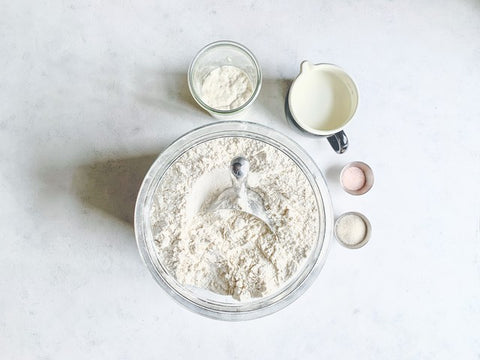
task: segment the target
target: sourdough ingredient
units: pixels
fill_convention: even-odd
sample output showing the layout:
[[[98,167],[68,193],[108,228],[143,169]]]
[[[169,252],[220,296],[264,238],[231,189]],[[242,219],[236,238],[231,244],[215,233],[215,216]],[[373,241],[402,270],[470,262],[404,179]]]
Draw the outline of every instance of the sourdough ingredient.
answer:
[[[201,100],[214,109],[223,110],[232,110],[238,108],[248,101],[248,99],[253,95],[253,87],[252,82],[248,76],[244,71],[237,67],[229,65],[224,65],[226,66],[217,67],[208,74],[203,81],[201,89]]]
[[[237,301],[266,296],[281,287],[296,274],[309,256],[317,241],[319,228],[319,212],[312,187],[301,169],[283,152],[261,141],[242,137],[226,137],[204,142],[188,150],[171,165],[164,175],[155,194],[151,215],[152,230],[159,260],[174,277],[183,285],[206,289],[221,295],[228,295]],[[229,163],[232,158],[239,155],[247,157],[251,163],[247,185],[262,196],[266,210],[274,225],[275,236],[267,225],[254,216],[235,210],[206,211],[210,204],[224,189],[231,186]]]
[[[358,167],[353,166],[346,168],[342,175],[342,179],[341,179],[343,186],[347,189],[351,191],[357,191],[363,188],[366,181],[366,177],[362,169]]]
[[[346,214],[338,219],[336,223],[336,235],[339,240],[343,243],[349,246],[354,246],[360,244],[364,240],[367,235],[367,226],[364,220],[359,216],[355,214]]]

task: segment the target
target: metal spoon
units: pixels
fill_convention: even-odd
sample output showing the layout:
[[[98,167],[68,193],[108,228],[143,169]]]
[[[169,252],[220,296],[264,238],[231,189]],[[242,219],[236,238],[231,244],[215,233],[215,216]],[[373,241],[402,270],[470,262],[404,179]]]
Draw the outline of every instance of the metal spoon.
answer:
[[[228,209],[239,210],[252,215],[256,217],[266,224],[273,233],[273,224],[271,220],[268,216],[265,210],[263,200],[259,194],[247,187],[247,178],[249,171],[249,162],[245,157],[239,156],[231,160],[230,167],[233,187],[228,188],[222,192],[210,206],[208,211],[214,211],[222,209]]]

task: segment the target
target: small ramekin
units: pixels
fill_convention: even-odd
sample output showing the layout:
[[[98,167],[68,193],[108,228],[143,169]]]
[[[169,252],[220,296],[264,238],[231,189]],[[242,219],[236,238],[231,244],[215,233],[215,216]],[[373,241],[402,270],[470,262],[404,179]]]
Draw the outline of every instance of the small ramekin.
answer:
[[[357,161],[353,161],[355,162],[351,162],[344,166],[340,174],[340,182],[344,190],[348,193],[352,195],[362,195],[368,192],[372,187],[374,183],[374,177],[373,172],[369,165],[363,162]],[[358,190],[354,190],[347,188],[344,184],[344,176],[346,170],[353,167],[359,168],[363,173],[365,177],[365,182],[363,186]]]
[[[366,216],[358,212],[347,212],[338,217],[335,222],[334,229],[334,233],[335,237],[340,244],[347,248],[352,249],[358,249],[362,247],[367,244],[370,239],[372,230],[371,224]],[[351,244],[347,242],[338,235],[337,229],[342,218],[349,215],[353,215],[361,219],[365,225],[365,235],[362,240],[356,243]]]

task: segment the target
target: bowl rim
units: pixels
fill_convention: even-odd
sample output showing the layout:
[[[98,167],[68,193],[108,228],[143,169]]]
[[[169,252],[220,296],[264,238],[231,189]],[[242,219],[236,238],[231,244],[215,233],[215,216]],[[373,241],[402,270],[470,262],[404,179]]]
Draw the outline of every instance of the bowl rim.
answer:
[[[267,126],[245,121],[222,121],[205,125],[192,130],[180,137],[172,143],[159,155],[146,174],[139,191],[135,208],[134,227],[138,249],[143,261],[156,281],[173,299],[190,310],[205,316],[216,319],[233,321],[238,320],[247,320],[269,315],[279,310],[296,300],[313,282],[318,275],[326,259],[333,234],[334,220],[331,199],[325,178],[313,160],[303,148],[290,138]],[[287,153],[296,163],[307,177],[315,194],[319,213],[325,218],[319,220],[319,240],[322,244],[317,243],[313,253],[308,256],[312,258],[305,260],[303,267],[287,284],[274,293],[251,303],[224,304],[186,295],[186,287],[179,285],[175,288],[175,280],[162,266],[155,255],[154,243],[149,222],[150,206],[157,187],[160,183],[164,173],[184,152],[202,142],[225,136],[242,136],[263,141]],[[185,292],[180,293],[179,288]]]

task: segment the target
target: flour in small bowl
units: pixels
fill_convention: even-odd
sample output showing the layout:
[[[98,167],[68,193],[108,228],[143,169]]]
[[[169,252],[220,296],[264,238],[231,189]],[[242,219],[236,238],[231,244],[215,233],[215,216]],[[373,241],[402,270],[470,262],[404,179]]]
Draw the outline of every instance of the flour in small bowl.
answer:
[[[249,100],[253,93],[253,85],[248,75],[241,69],[237,67],[229,65],[226,65],[213,69],[205,78],[202,83],[201,92],[202,101],[212,108],[219,110],[233,110],[240,107]]]
[[[302,267],[318,240],[319,222],[319,212],[314,192],[306,176],[290,157],[273,146],[258,140],[242,137],[225,137],[204,142],[183,153],[165,172],[155,194],[150,216],[158,259],[172,276],[183,285],[204,289],[242,301],[267,296],[287,283]],[[246,213],[235,210],[208,211],[208,206],[222,191],[231,186],[229,166],[231,159],[240,155],[245,156],[250,162],[248,186],[262,197],[267,214],[272,221],[275,234],[259,219]]]

